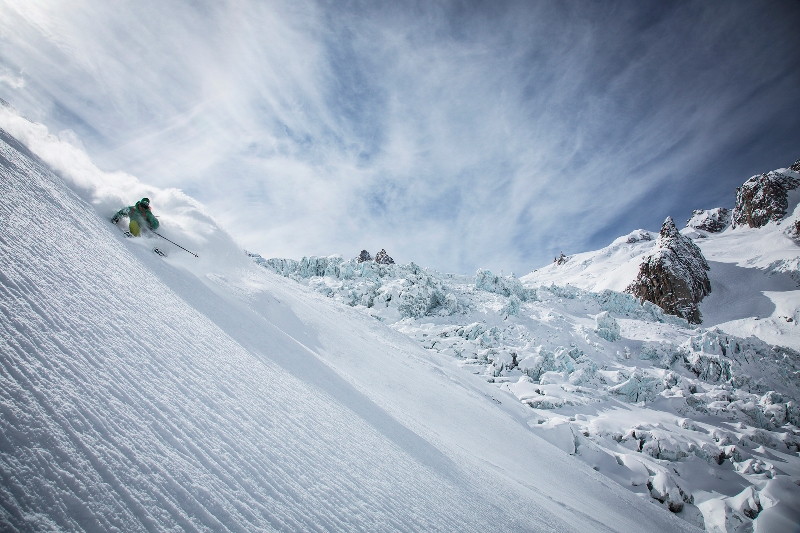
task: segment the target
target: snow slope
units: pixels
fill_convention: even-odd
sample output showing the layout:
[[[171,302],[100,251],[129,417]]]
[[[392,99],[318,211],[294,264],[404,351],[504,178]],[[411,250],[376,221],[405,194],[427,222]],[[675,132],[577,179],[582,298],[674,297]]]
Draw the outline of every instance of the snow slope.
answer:
[[[636,278],[643,258],[654,246],[659,233],[639,229],[616,239],[608,246],[599,250],[575,254],[561,265],[554,263],[523,276],[520,281],[529,285],[568,284],[585,289],[598,292],[606,289],[621,292]]]
[[[521,404],[530,408],[525,422],[535,433],[637,494],[653,499],[686,520],[711,531],[782,531],[766,527],[774,516],[800,526],[800,516],[790,513],[800,502],[800,432],[797,427],[800,420],[800,352],[773,346],[755,338],[744,339],[716,330],[691,329],[685,320],[667,315],[651,303],[640,304],[633,296],[612,291],[590,292],[575,287],[551,285],[526,288],[516,279],[479,271],[475,277],[446,275],[411,265],[379,265],[373,262],[344,261],[341,257],[265,260],[254,254],[254,261],[404,334],[434,354],[445,356],[449,367],[462,369],[452,377],[470,386],[481,379],[496,389],[487,393],[498,405]],[[765,496],[780,485],[781,498]]]
[[[689,531],[690,525],[616,484],[539,437],[529,427],[536,414],[522,403],[498,400],[496,386],[477,377],[465,380],[460,366],[368,316],[255,265],[195,202],[176,191],[158,191],[125,176],[101,173],[81,153],[5,108],[0,114],[0,246],[0,528],[17,531],[355,531]],[[200,254],[199,260],[153,238],[127,239],[106,219],[119,205],[148,193],[167,236]],[[150,252],[153,245],[166,248],[166,260]]]

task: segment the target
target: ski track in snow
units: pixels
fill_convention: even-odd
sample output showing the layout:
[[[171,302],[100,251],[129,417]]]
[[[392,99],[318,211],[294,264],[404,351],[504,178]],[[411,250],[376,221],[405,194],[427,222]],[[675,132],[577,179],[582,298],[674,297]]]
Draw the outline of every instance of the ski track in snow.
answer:
[[[306,313],[302,320],[268,292],[245,287],[249,274],[227,286],[225,276],[200,277],[122,236],[12,139],[3,133],[0,154],[0,529],[27,531],[475,531],[690,530],[685,523],[639,499],[537,438],[521,424],[523,406],[496,408],[481,389],[469,387],[438,369],[424,350],[367,317],[319,305],[319,295],[301,296],[290,304]],[[254,282],[273,286],[287,299],[293,298],[287,281],[259,271]]]

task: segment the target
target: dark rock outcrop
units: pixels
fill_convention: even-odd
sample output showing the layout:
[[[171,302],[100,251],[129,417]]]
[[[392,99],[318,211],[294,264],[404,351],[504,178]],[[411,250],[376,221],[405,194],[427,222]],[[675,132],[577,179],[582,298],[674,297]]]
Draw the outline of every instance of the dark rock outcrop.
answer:
[[[730,223],[731,219],[731,210],[721,207],[708,210],[699,209],[693,211],[692,216],[687,222],[687,227],[712,233],[717,233],[726,229]]]
[[[650,233],[644,230],[637,230],[628,235],[626,241],[629,244],[633,244],[638,242],[647,241],[651,241],[652,239]]]
[[[395,264],[394,260],[388,255],[385,249],[381,249],[381,251],[376,254],[375,258],[375,262],[379,264]]]
[[[359,264],[360,263],[368,261],[372,261],[372,257],[367,250],[362,250],[357,258],[356,258]]]
[[[753,176],[740,187],[736,189],[736,204],[732,215],[734,227],[738,226],[761,227],[772,221],[780,220],[786,213],[788,206],[788,192],[800,186],[800,180],[776,171],[772,171],[764,174]],[[800,159],[790,169],[800,168]]]
[[[554,263],[558,264],[556,265],[561,265],[565,263],[569,260],[569,256],[565,256],[561,251],[559,257],[554,258]]]
[[[654,248],[643,260],[636,280],[624,290],[643,301],[647,300],[661,307],[665,312],[684,318],[691,323],[701,324],[701,315],[697,304],[712,291],[707,273],[709,267],[699,248],[687,237],[680,234],[670,216],[663,224]]]

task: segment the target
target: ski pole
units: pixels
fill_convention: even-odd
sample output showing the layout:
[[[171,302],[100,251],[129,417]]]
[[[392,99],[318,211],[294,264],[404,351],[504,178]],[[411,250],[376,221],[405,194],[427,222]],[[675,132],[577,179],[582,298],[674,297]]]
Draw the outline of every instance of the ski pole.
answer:
[[[159,233],[155,231],[152,232],[154,233],[160,237],[175,245],[194,256],[198,258],[200,256],[194,253],[165,237]]]

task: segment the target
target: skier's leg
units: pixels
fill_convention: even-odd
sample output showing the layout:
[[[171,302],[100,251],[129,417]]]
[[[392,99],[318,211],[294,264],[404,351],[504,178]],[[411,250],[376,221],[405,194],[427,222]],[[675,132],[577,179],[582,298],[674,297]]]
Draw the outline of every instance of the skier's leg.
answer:
[[[135,220],[130,220],[129,227],[131,235],[132,234],[137,237],[140,236],[140,228],[138,224]]]

